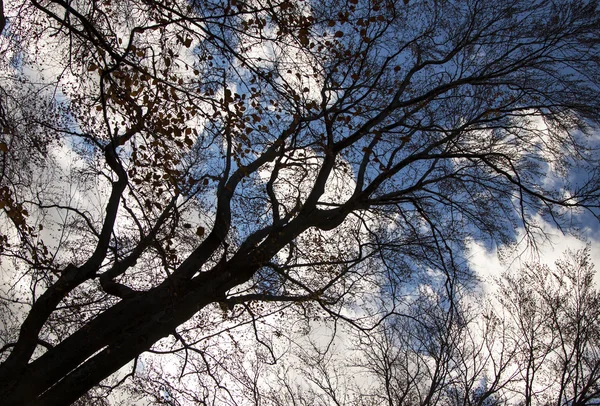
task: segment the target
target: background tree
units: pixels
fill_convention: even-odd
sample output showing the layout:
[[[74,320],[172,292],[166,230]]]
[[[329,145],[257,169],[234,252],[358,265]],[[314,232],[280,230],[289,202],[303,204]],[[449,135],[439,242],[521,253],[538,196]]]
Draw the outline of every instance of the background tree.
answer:
[[[5,7],[8,21],[2,41],[2,144],[3,266],[10,288],[3,291],[4,318],[0,393],[5,404],[67,404],[93,389],[98,397],[126,381],[116,371],[147,351],[165,355],[179,371],[159,374],[186,381],[188,401],[222,404],[237,397],[231,369],[251,338],[266,350],[265,361],[277,361],[279,339],[313,318],[342,319],[365,331],[408,304],[401,291],[435,274],[449,309],[455,301],[453,287],[471,277],[460,265],[466,239],[483,239],[499,245],[512,240],[516,226],[522,226],[534,242],[537,216],[563,227],[563,217],[581,208],[598,217],[599,198],[598,157],[588,136],[599,124],[599,12],[597,1],[361,1],[316,3],[284,1],[91,1],[33,1]],[[174,394],[159,387],[155,392],[161,401],[175,402]],[[130,371],[161,371],[147,360]],[[249,325],[248,338],[231,333]],[[590,174],[571,182],[570,173]]]
[[[500,321],[490,306],[482,305],[486,299],[476,299],[470,290],[461,292],[457,288],[457,296],[452,304],[448,303],[441,291],[420,290],[405,313],[400,313],[387,319],[377,331],[359,334],[356,348],[358,361],[355,367],[366,372],[365,380],[376,383],[367,390],[363,390],[355,404],[458,405],[493,405],[510,404],[506,393],[515,376],[512,364],[516,355],[514,349],[508,345]]]
[[[569,251],[551,267],[537,263],[507,272],[494,283],[497,297],[485,296],[477,298],[470,289],[463,292],[453,312],[449,312],[438,291],[421,290],[405,313],[390,316],[374,331],[360,332],[354,339],[354,351],[344,359],[335,361],[341,355],[337,349],[320,356],[293,363],[306,382],[328,383],[314,386],[305,383],[293,391],[294,376],[287,376],[280,388],[292,388],[293,396],[280,395],[273,401],[265,395],[263,404],[291,404],[293,399],[307,401],[299,404],[392,405],[581,405],[597,404],[600,398],[598,366],[600,362],[598,323],[600,309],[597,288],[593,282],[596,273],[590,261],[590,246],[576,252]]]
[[[595,274],[594,267],[590,260],[590,246],[584,250],[566,253],[565,259],[557,261],[554,268],[538,264],[525,266],[520,272],[505,275],[500,286],[501,303],[507,317],[511,318],[508,331],[517,353],[519,377],[515,382],[524,404],[588,405],[599,401],[600,363],[598,322],[600,317],[599,295],[593,280]]]

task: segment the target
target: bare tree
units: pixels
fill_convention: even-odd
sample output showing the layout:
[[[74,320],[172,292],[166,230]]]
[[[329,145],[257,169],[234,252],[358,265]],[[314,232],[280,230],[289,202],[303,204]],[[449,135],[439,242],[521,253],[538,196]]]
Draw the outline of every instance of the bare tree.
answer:
[[[269,363],[278,360],[278,340],[295,322],[320,317],[344,320],[366,331],[406,304],[398,292],[424,275],[435,274],[445,282],[444,301],[454,306],[453,285],[471,276],[459,264],[465,240],[472,237],[501,244],[511,240],[516,226],[523,226],[533,243],[538,232],[533,215],[566,227],[563,216],[582,208],[597,217],[599,204],[598,157],[586,136],[600,123],[599,64],[600,15],[597,1],[338,1],[309,3],[301,1],[91,1],[33,0],[4,9],[9,25],[2,39],[2,120],[0,151],[2,158],[2,266],[10,287],[1,293],[4,315],[0,373],[0,391],[4,404],[68,404],[93,389],[102,396],[140,372],[135,365],[123,380],[116,371],[149,351],[178,359],[175,380],[193,379],[198,391],[189,390],[189,402],[234,402],[229,366],[245,346],[232,332],[243,331],[267,352]],[[24,184],[12,155],[38,158]],[[582,182],[566,184],[572,170],[591,174]],[[565,379],[580,379],[576,372],[565,372]],[[174,394],[156,395],[172,403]]]
[[[354,396],[343,402],[316,402],[320,404],[377,405],[524,405],[587,405],[600,403],[599,382],[600,344],[598,330],[600,311],[599,293],[593,281],[595,275],[588,248],[575,252],[568,251],[553,267],[536,263],[505,273],[498,281],[497,299],[493,300],[489,295],[477,298],[468,289],[456,296],[451,310],[440,291],[425,290],[414,296],[414,302],[403,312],[389,317],[374,331],[361,332],[357,337],[354,356],[340,365],[330,366],[328,361],[334,354],[311,361],[318,366],[303,372],[304,380],[343,381],[360,371],[363,385],[356,386]],[[349,392],[347,387],[335,392],[321,384],[321,391],[334,393],[338,399]],[[338,371],[351,375],[340,378]],[[303,393],[315,391],[304,386]]]
[[[507,404],[505,393],[515,374],[510,366],[516,355],[503,336],[503,330],[493,310],[480,304],[486,299],[475,300],[467,291],[455,298],[453,304],[447,301],[441,291],[420,291],[405,313],[390,317],[377,331],[360,334],[356,349],[359,354],[359,365],[369,376],[365,379],[378,383],[360,394],[360,400],[354,404],[365,404],[367,399],[377,399],[373,404],[406,405],[494,405]]]
[[[598,291],[593,281],[595,273],[593,265],[590,261],[590,246],[583,250],[568,253],[551,268],[545,265],[528,265],[518,273],[508,274],[503,277],[500,293],[505,314],[511,318],[509,331],[517,353],[519,377],[515,383],[515,391],[521,395],[524,404],[586,405],[600,402],[600,337],[598,329],[600,318],[600,304]]]

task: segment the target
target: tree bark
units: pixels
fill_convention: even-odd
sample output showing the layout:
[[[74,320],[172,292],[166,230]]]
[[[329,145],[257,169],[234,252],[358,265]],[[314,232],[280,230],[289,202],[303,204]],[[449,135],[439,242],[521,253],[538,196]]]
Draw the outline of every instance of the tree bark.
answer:
[[[3,0],[0,0],[0,34],[2,33],[5,27],[6,23],[6,18],[4,12]]]
[[[6,406],[29,405],[63,405],[72,403],[92,387],[132,360],[139,354],[148,349],[157,341],[175,331],[176,327],[190,318],[203,307],[222,298],[235,278],[228,278],[229,272],[222,269],[214,269],[194,283],[187,293],[178,292],[167,285],[163,285],[137,297],[122,301],[112,308],[103,313],[58,345],[27,366],[22,374],[4,383],[0,392]]]

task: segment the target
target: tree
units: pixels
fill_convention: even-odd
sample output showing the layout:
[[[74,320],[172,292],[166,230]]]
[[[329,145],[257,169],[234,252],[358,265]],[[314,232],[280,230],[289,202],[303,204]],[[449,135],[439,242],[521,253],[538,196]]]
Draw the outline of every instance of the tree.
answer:
[[[534,263],[506,272],[493,284],[497,289],[496,298],[488,294],[478,298],[471,289],[462,291],[453,311],[448,311],[448,304],[437,291],[421,289],[404,313],[388,317],[375,331],[359,332],[355,338],[355,352],[352,357],[333,366],[337,351],[315,357],[296,363],[296,369],[302,371],[307,381],[323,383],[313,387],[306,385],[293,394],[295,400],[309,399],[301,404],[394,405],[590,405],[600,403],[600,337],[598,330],[600,315],[599,293],[593,281],[596,273],[590,259],[590,245],[585,249],[567,252],[553,267]],[[349,384],[355,374],[370,385]],[[264,404],[292,404],[286,393],[278,397],[287,401]],[[281,387],[290,388],[291,377]],[[328,394],[332,401],[321,400]]]
[[[376,332],[363,332],[358,336],[356,349],[358,361],[356,366],[367,373],[366,381],[376,382],[372,387],[362,391],[356,402],[349,404],[398,405],[451,405],[474,406],[509,405],[507,389],[514,379],[514,365],[515,351],[507,342],[506,333],[492,305],[482,305],[488,298],[475,298],[472,290],[457,289],[455,302],[450,305],[441,291],[421,290],[414,298],[405,313],[389,317]]]
[[[445,302],[454,303],[452,286],[471,277],[460,265],[466,239],[483,239],[499,245],[512,240],[516,226],[524,227],[533,243],[538,233],[537,216],[566,227],[570,216],[583,209],[598,219],[599,195],[598,157],[588,137],[599,125],[599,11],[597,1],[331,1],[326,4],[297,1],[93,1],[35,0],[5,7],[7,22],[2,40],[2,175],[2,267],[10,276],[10,288],[2,291],[3,337],[0,393],[5,404],[68,404],[93,389],[100,393],[124,382],[114,373],[144,352],[168,353],[180,361],[179,380],[193,375],[198,389],[187,392],[191,401],[210,403],[237,396],[226,385],[231,354],[243,351],[244,345],[228,331],[247,324],[270,362],[277,360],[277,340],[286,324],[318,317],[344,320],[363,330],[374,326],[406,305],[400,290],[433,273],[444,281]],[[214,337],[229,343],[211,354]],[[157,390],[162,402],[176,402],[167,391]],[[279,325],[264,328],[270,317],[280,317]],[[572,181],[571,173],[590,174]]]
[[[500,287],[501,303],[506,315],[511,318],[507,331],[515,349],[519,375],[515,383],[518,391],[522,396],[523,404],[589,405],[600,402],[600,337],[598,327],[600,319],[600,298],[593,280],[595,274],[594,267],[590,260],[590,246],[584,250],[566,253],[565,259],[557,261],[553,269],[541,264],[528,265],[517,274],[511,273],[504,275]]]

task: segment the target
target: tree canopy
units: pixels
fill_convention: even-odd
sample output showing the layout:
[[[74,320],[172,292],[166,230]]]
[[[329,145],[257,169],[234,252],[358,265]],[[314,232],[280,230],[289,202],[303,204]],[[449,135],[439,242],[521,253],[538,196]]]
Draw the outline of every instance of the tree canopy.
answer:
[[[140,366],[140,354],[147,352],[178,356],[177,373],[163,371],[160,380],[196,379],[181,399],[202,404],[237,402],[220,375],[231,367],[224,354],[242,353],[249,344],[265,348],[265,364],[278,360],[277,340],[316,320],[346,323],[364,334],[362,343],[382,344],[378,328],[393,332],[397,316],[410,317],[414,297],[425,290],[437,305],[424,312],[452,327],[462,318],[459,299],[477,280],[465,263],[465,245],[473,239],[498,248],[514,241],[520,227],[533,246],[543,237],[542,221],[569,232],[584,217],[589,224],[600,219],[600,168],[596,132],[600,123],[600,6],[596,0],[401,0],[295,0],[146,0],[100,1],[32,0],[0,7],[4,28],[0,41],[0,252],[4,286],[1,291],[0,395],[5,405],[64,405],[120,385],[153,368],[149,361]],[[163,387],[154,386],[156,402],[185,402]],[[234,336],[239,326],[247,326],[248,337]],[[116,372],[133,361],[129,375]],[[407,341],[413,332],[404,331],[399,338]]]

